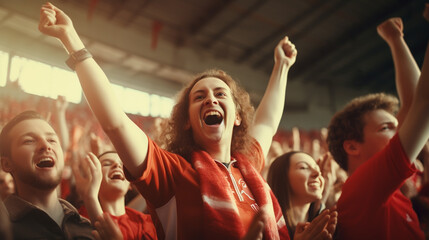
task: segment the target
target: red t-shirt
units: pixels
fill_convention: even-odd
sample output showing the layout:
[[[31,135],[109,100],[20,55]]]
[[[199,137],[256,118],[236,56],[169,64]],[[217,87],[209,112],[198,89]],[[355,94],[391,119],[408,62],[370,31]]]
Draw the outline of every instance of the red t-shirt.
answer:
[[[118,224],[121,231],[123,235],[123,240],[129,240],[142,239],[153,240],[157,239],[157,235],[155,227],[153,223],[150,215],[144,214],[133,209],[126,207],[126,213],[120,216],[116,216],[110,215]]]
[[[191,164],[182,157],[176,154],[171,153],[162,149],[149,139],[146,167],[142,175],[139,179],[132,179],[125,168],[125,172],[127,177],[137,188],[147,201],[148,206],[158,231],[158,237],[169,239],[177,236],[177,239],[202,239],[204,218],[203,213],[203,205],[199,183],[199,176]],[[233,166],[230,167],[234,180],[231,177],[223,164],[216,161],[217,165],[228,180],[231,186],[231,191],[240,193],[234,194],[244,229],[248,228],[252,219],[256,212],[253,197],[246,185],[239,170]],[[264,159],[262,150],[259,144],[255,142],[254,147],[254,158],[252,162],[257,170],[261,170],[264,165]],[[237,183],[238,191],[234,187],[232,181]]]
[[[410,162],[403,149],[397,133],[385,148],[359,167],[348,179],[344,185],[342,190],[342,194],[337,204],[339,213],[337,226],[339,239],[350,240],[357,239],[361,240],[364,239],[389,240],[396,239],[400,240],[409,239],[424,239],[424,235],[420,228],[418,218],[412,207],[410,200],[405,197],[399,190],[404,181],[416,171],[415,167]]]

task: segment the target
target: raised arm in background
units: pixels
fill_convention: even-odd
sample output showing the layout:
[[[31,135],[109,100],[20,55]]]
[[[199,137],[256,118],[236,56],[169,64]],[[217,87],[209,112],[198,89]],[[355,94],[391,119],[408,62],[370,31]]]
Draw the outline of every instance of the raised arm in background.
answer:
[[[427,48],[425,54],[422,70],[411,106],[404,119],[403,123],[399,128],[398,132],[400,140],[404,150],[411,162],[414,162],[417,156],[429,138],[429,48]],[[424,15],[425,19],[429,21],[429,5],[426,4]]]
[[[274,65],[268,85],[263,97],[255,113],[253,125],[250,130],[250,134],[258,141],[262,148],[265,157],[267,155],[271,144],[272,138],[276,132],[283,114],[285,98],[286,94],[287,76],[290,68],[295,62],[297,54],[297,51],[294,44],[286,37],[279,42],[274,51]]]
[[[70,144],[70,135],[69,130],[67,124],[66,115],[66,111],[68,106],[68,102],[66,100],[64,96],[58,96],[56,101],[55,102],[55,107],[53,116],[56,122],[58,136],[63,149],[66,151],[69,150]]]
[[[385,41],[389,46],[392,56],[395,69],[395,81],[398,95],[399,95],[401,107],[397,115],[399,125],[401,125],[410,108],[420,75],[420,70],[414,58],[403,37],[403,24],[401,18],[391,18],[381,23],[377,28],[377,32]]]
[[[112,89],[109,81],[105,74],[93,58],[88,58],[76,64],[76,69],[75,69],[87,100],[91,108],[102,127],[113,143],[121,159],[126,159],[124,163],[131,175],[135,177],[140,176],[143,170],[143,164],[146,158],[148,141],[146,134],[128,118],[122,109]],[[39,25],[39,30],[44,34],[58,38],[69,53],[73,53],[82,49],[85,47],[73,26],[71,19],[61,10],[50,3],[46,3],[41,9],[41,13]]]

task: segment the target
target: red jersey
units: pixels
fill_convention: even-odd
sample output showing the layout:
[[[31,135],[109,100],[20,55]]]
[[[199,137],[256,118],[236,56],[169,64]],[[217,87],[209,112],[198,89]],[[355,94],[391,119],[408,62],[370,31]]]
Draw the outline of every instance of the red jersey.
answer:
[[[337,225],[339,239],[349,240],[358,239],[390,240],[395,239],[401,240],[406,239],[424,239],[424,235],[420,227],[418,218],[412,207],[410,200],[405,197],[399,190],[402,183],[416,171],[415,167],[410,162],[404,151],[397,134],[396,134],[385,148],[359,167],[348,179],[344,185],[342,190],[342,194],[338,202],[338,227]]]

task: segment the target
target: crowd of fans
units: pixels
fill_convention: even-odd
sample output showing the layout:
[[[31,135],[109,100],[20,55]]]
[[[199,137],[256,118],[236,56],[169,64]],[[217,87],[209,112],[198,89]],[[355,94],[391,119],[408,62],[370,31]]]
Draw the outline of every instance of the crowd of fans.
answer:
[[[197,76],[181,93],[169,119],[125,114],[113,97],[108,79],[84,47],[68,16],[49,2],[42,6],[39,30],[44,34],[58,38],[70,54],[79,53],[71,67],[77,71],[87,102],[71,105],[62,96],[52,99],[26,94],[16,84],[10,84],[0,90],[9,94],[0,94],[0,151],[1,157],[0,182],[0,239],[203,239],[424,239],[429,237],[429,60],[424,61],[421,73],[403,38],[403,26],[400,18],[387,19],[376,29],[392,51],[400,108],[396,97],[382,93],[371,94],[354,99],[334,115],[326,129],[305,130],[295,127],[289,130],[277,130],[283,111],[287,74],[297,55],[295,45],[285,36],[274,49],[275,65],[265,94],[256,111],[250,104],[248,94],[226,73],[220,70],[209,70]],[[429,7],[425,6],[424,17],[429,20]]]

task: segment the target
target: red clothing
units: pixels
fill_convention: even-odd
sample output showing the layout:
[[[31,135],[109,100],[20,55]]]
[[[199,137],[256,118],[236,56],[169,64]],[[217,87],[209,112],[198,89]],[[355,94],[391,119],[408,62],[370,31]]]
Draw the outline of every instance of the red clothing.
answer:
[[[121,231],[123,235],[123,240],[157,239],[156,229],[153,223],[150,215],[144,214],[133,209],[125,207],[126,213],[120,216],[116,216],[110,215],[118,224]]]
[[[415,167],[410,162],[403,149],[397,133],[385,148],[359,167],[348,179],[344,185],[342,190],[342,194],[337,205],[339,214],[338,219],[338,233],[339,239],[351,240],[356,239],[366,239],[389,240],[396,239],[400,240],[407,239],[424,239],[424,235],[420,228],[418,218],[412,207],[410,200],[405,197],[399,190],[402,183],[416,171]]]
[[[142,175],[139,179],[132,180],[126,169],[125,172],[128,179],[133,182],[139,191],[146,199],[154,221],[162,226],[157,226],[158,238],[169,238],[177,235],[177,239],[203,239],[203,225],[205,220],[203,214],[203,205],[200,187],[199,175],[189,162],[179,155],[168,152],[160,148],[151,140],[149,140],[146,167]],[[221,162],[215,161],[229,183],[239,209],[241,220],[245,229],[248,229],[251,221],[257,210],[257,207],[252,195],[247,187],[239,170],[233,166],[229,167],[231,173]],[[255,148],[254,158],[252,162],[256,169],[260,171],[264,165],[264,158],[259,144],[255,143]]]

